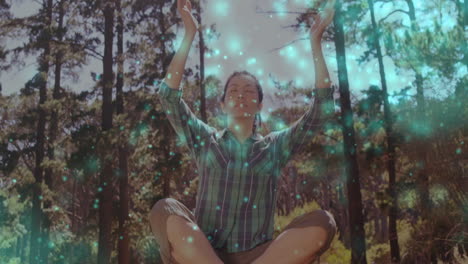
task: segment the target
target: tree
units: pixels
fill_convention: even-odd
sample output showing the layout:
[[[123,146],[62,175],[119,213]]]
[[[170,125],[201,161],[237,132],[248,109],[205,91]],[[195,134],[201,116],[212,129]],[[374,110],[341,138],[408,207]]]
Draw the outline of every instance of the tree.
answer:
[[[199,59],[200,63],[199,68],[198,82],[200,86],[200,104],[201,120],[206,123],[207,121],[206,107],[205,90],[205,72],[204,61],[206,46],[205,48],[204,33],[204,29],[201,18],[202,14],[202,10],[201,6],[202,4],[202,0],[198,0],[196,4],[195,3],[195,8],[197,12],[196,18],[200,26],[198,31],[199,43],[198,45],[199,49]]]
[[[47,155],[48,161],[55,161],[55,149],[54,145],[58,135],[58,109],[53,109],[51,114],[48,141]],[[49,234],[52,223],[48,214],[44,214],[41,231],[42,242],[42,248],[40,252],[41,261],[44,263],[48,263],[50,234]],[[53,94],[53,100],[60,100],[62,93],[61,83],[62,61],[63,53],[61,49],[55,49],[55,76]],[[63,22],[65,13],[64,6],[64,0],[61,0],[58,4],[58,26],[56,31],[57,39],[59,42],[63,41],[64,33],[64,29]],[[53,180],[55,175],[52,167],[45,168],[44,179],[46,184],[50,190],[53,190]],[[52,200],[46,200],[44,203],[44,211],[48,211],[51,210],[52,204]]]
[[[129,245],[130,243],[128,226],[129,202],[128,164],[128,152],[127,141],[119,144],[119,174],[118,174],[120,190],[119,191],[119,210],[118,214],[119,218],[118,245],[118,254],[119,252],[118,260],[119,264],[126,264],[130,263],[130,250]],[[117,103],[117,115],[121,115],[124,114],[124,95],[123,91],[124,83],[124,52],[123,48],[124,32],[124,14],[121,0],[117,0],[116,3],[117,24],[116,28],[117,34],[117,69],[118,67],[117,75],[116,88],[117,92],[116,97]]]
[[[49,72],[50,41],[51,37],[50,28],[52,24],[52,0],[43,1],[44,23],[40,36],[38,46],[43,49],[42,55],[39,59],[39,73],[38,77],[39,87],[39,103],[38,105],[39,119],[37,123],[37,129],[35,151],[35,167],[34,174],[35,182],[33,188],[31,227],[31,233],[29,262],[32,264],[38,261],[40,245],[39,247],[40,229],[43,218],[41,207],[42,190],[41,187],[43,181],[44,173],[42,166],[45,154],[45,137],[46,115],[46,111],[44,107],[47,100],[47,83]]]
[[[338,0],[335,7],[336,11],[334,19],[336,55],[337,55],[339,87],[340,93],[341,119],[344,147],[345,170],[346,178],[346,183],[348,195],[348,207],[351,243],[351,263],[367,263],[366,256],[366,251],[364,225],[362,211],[362,202],[359,177],[359,170],[356,158],[357,153],[356,150],[353,122],[353,115],[350,103],[349,88],[345,55],[345,48],[343,22],[344,18],[342,7],[342,1]]]
[[[382,53],[379,41],[378,29],[375,20],[373,0],[368,0],[368,2],[371,14],[372,28],[373,33],[372,38],[372,42],[377,53],[377,57],[379,64],[379,69],[382,86],[384,105],[384,111],[385,129],[387,136],[387,148],[388,160],[387,167],[389,175],[389,192],[392,200],[390,205],[389,216],[389,230],[391,254],[391,260],[398,263],[400,260],[400,255],[398,241],[398,236],[396,226],[397,215],[395,185],[396,174],[395,171],[395,142],[394,142],[392,113],[389,107],[386,79]]]
[[[113,146],[110,144],[113,119],[112,92],[113,86],[113,49],[114,27],[114,11],[115,7],[113,1],[105,1],[101,7],[104,17],[104,46],[103,69],[102,87],[103,91],[102,96],[102,117],[101,124],[102,126],[103,140],[100,145],[101,161],[102,166],[100,174],[100,186],[103,190],[98,194],[99,200],[99,225],[98,264],[104,264],[109,263],[112,248],[112,241],[111,232],[113,216],[112,201],[114,191],[113,166]]]

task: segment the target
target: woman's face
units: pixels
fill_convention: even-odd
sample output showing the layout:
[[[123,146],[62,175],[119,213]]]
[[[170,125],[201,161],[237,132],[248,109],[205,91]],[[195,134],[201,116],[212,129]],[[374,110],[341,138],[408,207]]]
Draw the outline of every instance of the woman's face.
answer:
[[[251,116],[252,117],[258,112],[262,109],[262,103],[259,103],[259,96],[258,91],[255,85],[255,81],[250,76],[242,75],[237,75],[230,79],[226,92],[224,102],[221,102],[221,106],[224,113],[233,117]]]

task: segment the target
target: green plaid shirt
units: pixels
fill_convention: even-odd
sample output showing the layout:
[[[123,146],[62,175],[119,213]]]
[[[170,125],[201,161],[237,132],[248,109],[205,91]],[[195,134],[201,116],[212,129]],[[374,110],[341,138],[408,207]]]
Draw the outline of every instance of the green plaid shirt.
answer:
[[[315,132],[319,130],[327,119],[333,114],[333,88],[326,88],[314,89],[315,99],[314,103],[303,116],[288,128],[270,133],[264,137],[258,133],[254,134],[243,143],[239,143],[231,131],[226,128],[220,131],[208,125],[196,117],[182,98],[182,89],[178,90],[170,88],[163,80],[158,91],[160,101],[167,117],[183,144],[187,145],[198,167],[199,182],[194,213],[197,223],[204,233],[214,248],[226,248],[228,252],[238,252],[248,250],[265,241],[273,239],[274,225],[274,215],[277,195],[276,186],[282,170],[290,158],[292,153],[297,153],[306,142],[310,141]]]

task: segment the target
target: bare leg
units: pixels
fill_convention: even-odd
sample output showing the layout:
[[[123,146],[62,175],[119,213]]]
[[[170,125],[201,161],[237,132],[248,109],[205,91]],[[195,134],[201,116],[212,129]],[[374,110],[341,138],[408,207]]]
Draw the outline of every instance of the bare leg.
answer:
[[[181,263],[199,263],[220,264],[224,264],[219,258],[204,234],[197,225],[191,223],[179,216],[175,215],[168,216],[167,222],[168,238],[174,250],[170,253],[174,256],[175,260]]]
[[[255,260],[252,264],[280,263],[301,264],[306,264],[315,259],[315,255],[325,244],[327,237],[327,233],[325,229],[321,227],[313,226],[314,227],[300,228],[293,228],[286,230],[277,237],[269,246],[262,255]]]

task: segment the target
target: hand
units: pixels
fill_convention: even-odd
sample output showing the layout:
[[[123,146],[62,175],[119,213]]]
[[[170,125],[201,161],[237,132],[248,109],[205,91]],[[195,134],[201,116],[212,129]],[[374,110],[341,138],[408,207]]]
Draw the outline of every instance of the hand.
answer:
[[[197,21],[193,16],[191,12],[192,9],[191,4],[189,0],[177,0],[177,7],[178,11],[180,14],[183,21],[186,32],[187,33],[193,33],[195,34],[198,30],[199,25]]]
[[[310,34],[311,39],[320,40],[321,40],[323,33],[328,25],[330,24],[333,19],[335,11],[335,1],[337,0],[326,0],[327,2],[324,7],[323,9],[319,9],[317,13],[309,15],[313,18],[313,22],[311,23]]]

